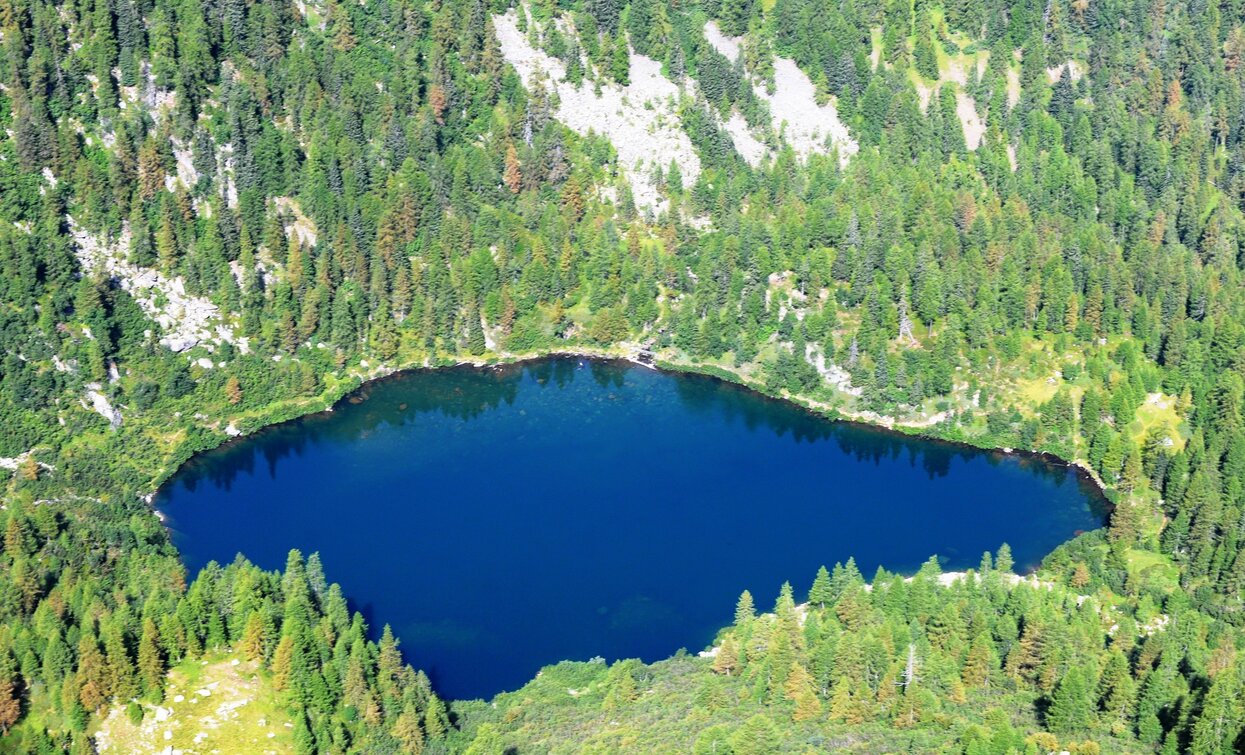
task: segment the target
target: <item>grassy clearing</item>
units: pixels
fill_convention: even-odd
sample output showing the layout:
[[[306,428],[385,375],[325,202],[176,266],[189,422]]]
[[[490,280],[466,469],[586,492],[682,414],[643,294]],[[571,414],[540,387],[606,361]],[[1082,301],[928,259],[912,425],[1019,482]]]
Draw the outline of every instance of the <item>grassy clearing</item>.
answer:
[[[1174,397],[1163,394],[1152,394],[1137,410],[1134,421],[1128,425],[1127,430],[1132,438],[1138,443],[1142,443],[1152,430],[1157,429],[1173,440],[1172,452],[1182,449],[1185,442],[1181,429],[1182,422],[1175,408],[1176,401]]]
[[[1152,582],[1163,586],[1168,589],[1176,589],[1179,584],[1179,569],[1168,556],[1152,551],[1131,549],[1127,552],[1126,560],[1130,581],[1139,582]]]
[[[1039,378],[1021,379],[1016,381],[1016,393],[1021,402],[1027,407],[1035,409],[1055,396],[1062,381],[1056,380],[1052,383],[1048,377],[1037,377]]]
[[[218,753],[245,753],[281,755],[294,752],[291,719],[254,663],[241,661],[232,654],[185,662],[171,670],[165,700],[161,705],[143,704],[143,718],[138,724],[132,723],[125,706],[116,706],[101,722],[95,736],[98,752],[125,754],[179,752],[188,755]]]

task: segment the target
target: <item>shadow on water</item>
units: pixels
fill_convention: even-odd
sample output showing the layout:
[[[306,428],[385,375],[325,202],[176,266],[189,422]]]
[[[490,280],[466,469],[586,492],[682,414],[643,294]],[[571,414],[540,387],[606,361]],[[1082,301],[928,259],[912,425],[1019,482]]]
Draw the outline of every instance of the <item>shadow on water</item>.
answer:
[[[262,462],[271,477],[275,477],[278,464],[282,459],[300,456],[309,448],[329,442],[338,443],[362,439],[384,426],[403,426],[416,421],[420,415],[435,414],[465,421],[477,419],[504,404],[514,404],[523,378],[523,365],[510,365],[499,368],[458,367],[407,372],[373,382],[343,397],[330,412],[321,412],[262,429],[256,433],[191,459],[179,471],[176,479],[192,492],[200,482],[209,482],[227,490],[239,472],[254,473]],[[573,378],[574,364],[553,366],[542,373],[555,376],[562,386]],[[410,391],[405,383],[418,380],[419,391]],[[538,365],[531,368],[536,375]]]
[[[1073,468],[1074,474],[1068,475],[1069,465],[1048,455],[1037,453],[979,449],[966,444],[914,436],[880,427],[849,421],[831,421],[789,402],[763,395],[745,387],[709,376],[681,373],[675,388],[684,406],[695,413],[720,414],[732,421],[740,422],[753,431],[766,428],[779,436],[790,435],[797,444],[833,440],[842,452],[859,462],[870,462],[877,465],[886,460],[907,459],[910,465],[922,468],[930,479],[948,476],[955,460],[983,459],[993,466],[1014,463],[1030,475],[1041,478],[1059,486],[1072,482],[1091,500],[1096,514],[1106,516],[1110,506],[1092,479],[1081,470]]]
[[[370,383],[342,398],[331,412],[322,412],[266,428],[238,442],[230,443],[188,461],[176,477],[191,492],[203,480],[227,490],[239,472],[253,473],[262,462],[270,477],[276,477],[278,463],[284,458],[302,455],[308,448],[327,442],[340,443],[364,438],[385,425],[403,426],[416,421],[422,415],[433,414],[464,421],[479,419],[500,406],[514,404],[526,376],[537,386],[566,389],[586,367],[593,381],[604,389],[623,389],[630,372],[643,369],[625,361],[552,357],[529,362],[486,367],[464,366],[404,372]],[[753,432],[763,429],[803,444],[832,440],[842,452],[857,461],[877,464],[906,457],[910,465],[922,468],[931,479],[947,476],[954,461],[984,457],[992,465],[1014,461],[1031,474],[1061,485],[1070,482],[1065,465],[1040,454],[985,451],[962,444],[916,437],[848,421],[831,421],[789,403],[710,376],[680,374],[675,377],[675,391],[683,407],[695,414],[723,416],[728,422],[739,422]],[[1080,473],[1074,477],[1085,493],[1098,500],[1099,511],[1106,512],[1106,503],[1092,481]],[[410,383],[418,383],[419,391],[410,390]]]

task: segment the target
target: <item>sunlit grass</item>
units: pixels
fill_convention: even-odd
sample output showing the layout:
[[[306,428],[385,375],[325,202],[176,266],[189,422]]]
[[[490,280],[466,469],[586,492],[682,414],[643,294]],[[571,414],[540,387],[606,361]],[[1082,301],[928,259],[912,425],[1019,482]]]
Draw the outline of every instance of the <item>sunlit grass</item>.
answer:
[[[186,753],[289,753],[294,751],[291,717],[279,702],[266,677],[253,663],[241,661],[234,655],[217,655],[201,660],[188,661],[170,670],[165,700],[159,705],[144,703],[144,717],[137,725],[130,719],[124,705],[116,706],[100,724],[95,734],[100,753],[159,753],[169,748]]]

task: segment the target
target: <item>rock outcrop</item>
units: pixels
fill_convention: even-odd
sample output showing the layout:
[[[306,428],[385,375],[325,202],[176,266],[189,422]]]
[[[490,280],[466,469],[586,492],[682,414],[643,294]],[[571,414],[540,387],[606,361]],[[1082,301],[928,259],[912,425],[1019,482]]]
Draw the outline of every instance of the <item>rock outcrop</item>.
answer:
[[[107,419],[114,430],[119,429],[123,422],[123,417],[120,410],[111,405],[110,401],[102,392],[102,386],[98,383],[90,383],[86,385],[87,390],[85,399],[81,400],[83,407],[94,411]]]
[[[203,343],[213,349],[224,343],[234,344],[245,354],[248,350],[247,339],[237,336],[217,306],[205,298],[189,294],[181,277],[170,278],[153,269],[136,265],[128,261],[131,239],[129,228],[125,226],[116,242],[102,239],[78,225],[73,218],[66,216],[74,251],[83,269],[90,273],[101,273],[114,280],[133,297],[145,314],[159,326],[163,334],[159,343],[175,352],[183,352]]]
[[[814,84],[792,59],[775,56],[773,60],[774,70],[774,85],[772,94],[765,85],[754,80],[752,84],[754,93],[769,105],[774,130],[789,144],[800,158],[805,160],[812,154],[828,154],[835,149],[843,166],[859,149],[858,143],[852,138],[846,126],[840,121],[834,104],[817,105]],[[741,56],[741,39],[724,35],[713,21],[709,21],[703,29],[707,41],[720,53],[733,63]],[[732,129],[737,148],[746,158],[745,149],[740,149],[740,140]]]
[[[555,117],[578,134],[598,133],[609,139],[616,151],[618,164],[631,186],[636,205],[657,214],[668,208],[668,201],[663,197],[653,178],[654,169],[667,170],[672,161],[678,165],[684,187],[692,186],[700,173],[701,164],[688,136],[682,128],[678,110],[678,99],[693,92],[689,87],[677,85],[662,74],[660,62],[634,53],[630,58],[630,84],[625,87],[603,81],[593,82],[586,79],[575,85],[566,80],[566,68],[562,61],[534,47],[518,27],[518,12],[526,13],[526,6],[493,17],[495,31],[504,57],[515,69],[528,89],[543,85],[557,96],[558,104]]]

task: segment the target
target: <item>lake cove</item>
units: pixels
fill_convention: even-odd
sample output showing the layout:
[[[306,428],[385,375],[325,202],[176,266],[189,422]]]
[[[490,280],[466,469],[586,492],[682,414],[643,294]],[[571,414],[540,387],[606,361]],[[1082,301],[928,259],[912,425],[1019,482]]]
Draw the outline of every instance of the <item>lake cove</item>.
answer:
[[[411,665],[427,670],[440,694],[451,698],[484,697],[522,685],[544,665],[565,659],[664,658],[680,647],[701,650],[731,618],[736,598],[746,587],[766,610],[788,579],[801,599],[819,566],[854,557],[867,578],[879,566],[908,573],[935,554],[946,570],[975,567],[983,551],[1009,543],[1021,572],[1077,532],[1102,526],[1105,502],[1073,469],[1038,458],[990,452],[822,419],[796,407],[711,378],[663,373],[625,363],[553,358],[500,368],[464,367],[408,373],[375,383],[343,400],[334,411],[279,425],[191,460],[155,498],[192,573],[211,560],[228,563],[239,552],[266,569],[283,568],[289,548],[320,553],[328,573],[374,628],[391,624]]]

